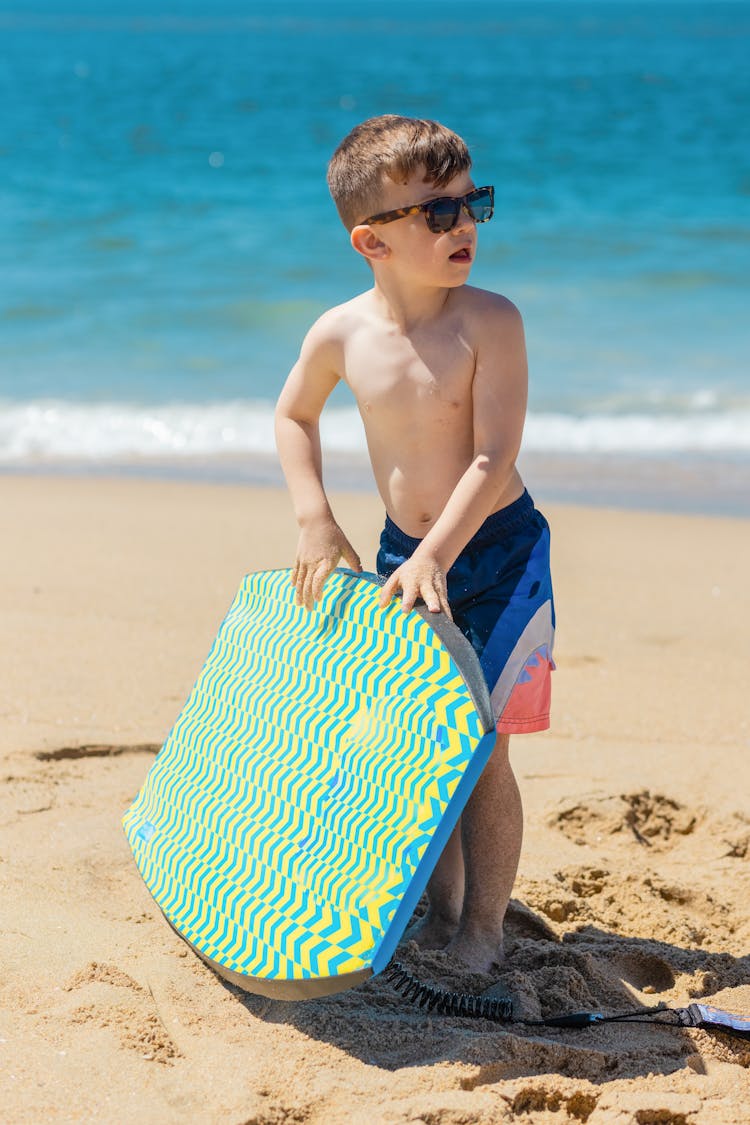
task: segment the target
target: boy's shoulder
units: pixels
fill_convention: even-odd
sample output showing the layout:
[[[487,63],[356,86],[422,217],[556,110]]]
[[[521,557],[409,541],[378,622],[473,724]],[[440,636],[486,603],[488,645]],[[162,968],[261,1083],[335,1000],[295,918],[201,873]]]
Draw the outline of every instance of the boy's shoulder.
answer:
[[[313,323],[307,331],[306,338],[307,345],[322,346],[332,346],[343,343],[347,337],[362,321],[367,315],[371,290],[330,308],[321,314]]]
[[[321,314],[307,332],[329,339],[339,339],[348,332],[357,324],[361,323],[363,317],[367,316],[371,304],[372,290],[368,289],[367,293],[361,293],[343,302],[339,305],[334,305]]]
[[[473,286],[463,285],[460,289],[455,291],[459,300],[467,312],[483,318],[488,316],[497,320],[520,320],[521,316],[519,309],[509,298],[497,292]]]
[[[347,342],[364,319],[363,301],[367,296],[366,292],[328,309],[315,320],[306,333],[301,346],[299,362],[304,370],[310,374],[318,372],[334,373],[340,378],[344,365],[344,353]]]
[[[513,351],[524,348],[524,328],[520,311],[510,299],[500,293],[472,286],[464,285],[458,293],[459,317],[463,331],[478,355],[488,349],[495,353],[499,349]]]

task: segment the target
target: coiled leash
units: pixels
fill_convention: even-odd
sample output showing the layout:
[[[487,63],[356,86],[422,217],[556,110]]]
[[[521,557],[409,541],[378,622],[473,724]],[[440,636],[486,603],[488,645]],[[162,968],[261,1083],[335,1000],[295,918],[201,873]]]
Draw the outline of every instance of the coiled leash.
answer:
[[[594,1012],[576,1012],[534,1020],[514,1018],[511,999],[452,992],[435,986],[424,984],[400,962],[391,961],[383,972],[383,977],[404,997],[427,1011],[449,1016],[477,1018],[532,1027],[580,1028],[611,1022],[623,1022],[657,1024],[682,1028],[700,1028],[713,1031],[719,1030],[746,1040],[750,1040],[750,1017],[743,1017],[706,1005],[695,1003],[683,1008],[669,1008],[663,1005],[610,1015]],[[671,1018],[656,1018],[665,1015]]]

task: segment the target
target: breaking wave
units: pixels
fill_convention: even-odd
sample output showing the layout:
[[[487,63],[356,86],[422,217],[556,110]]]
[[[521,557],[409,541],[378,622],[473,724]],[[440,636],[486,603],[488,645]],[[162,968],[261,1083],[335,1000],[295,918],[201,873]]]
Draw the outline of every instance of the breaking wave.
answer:
[[[47,462],[107,463],[139,458],[173,460],[231,455],[274,455],[273,410],[268,402],[233,401],[145,406],[123,403],[77,403],[59,400],[32,400],[0,403],[0,464],[8,466]],[[527,419],[523,449],[532,452],[567,454],[677,454],[681,453],[750,454],[750,410],[721,411],[702,410],[680,413],[595,413],[579,416],[561,413],[531,413]],[[367,454],[362,424],[356,409],[329,408],[320,420],[323,446],[333,453],[359,457]]]

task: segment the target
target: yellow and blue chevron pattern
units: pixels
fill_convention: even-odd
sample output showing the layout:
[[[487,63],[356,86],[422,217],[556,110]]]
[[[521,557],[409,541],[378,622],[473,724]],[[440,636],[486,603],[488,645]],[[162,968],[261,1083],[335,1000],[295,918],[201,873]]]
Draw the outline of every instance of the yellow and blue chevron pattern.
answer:
[[[243,581],[189,697],[123,823],[139,869],[152,895],[174,928],[215,968],[252,990],[291,998],[334,991],[385,967],[462,808],[494,745],[494,730],[487,733],[460,668],[432,627],[417,611],[405,616],[396,602],[381,610],[374,581],[345,571],[334,571],[314,612],[295,606],[289,570],[249,574]]]

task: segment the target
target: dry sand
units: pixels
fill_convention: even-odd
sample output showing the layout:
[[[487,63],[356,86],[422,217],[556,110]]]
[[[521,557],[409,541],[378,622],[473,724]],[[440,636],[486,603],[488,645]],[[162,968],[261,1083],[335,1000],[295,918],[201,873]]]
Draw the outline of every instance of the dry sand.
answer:
[[[655,1124],[750,1122],[750,1044],[718,1034],[635,1025],[574,1031],[518,1029],[422,1014],[379,979],[341,996],[295,1005],[248,996],[218,980],[172,932],[140,880],[119,823],[188,692],[243,572],[290,564],[295,536],[288,502],[278,491],[151,481],[0,477],[1,766],[0,851],[1,953],[0,1012],[1,1122],[53,1121],[278,1123],[580,1121]],[[550,506],[558,616],[552,732],[515,739],[512,755],[527,812],[524,849],[507,923],[509,963],[498,979],[462,977],[440,956],[403,951],[423,979],[481,991],[499,983],[512,991],[520,1010],[530,1015],[585,1008],[620,1010],[661,1001],[682,1006],[697,998],[750,1015],[748,858],[750,853],[750,683],[748,677],[750,522]],[[381,512],[374,497],[341,495],[335,509],[365,559],[373,562]]]

